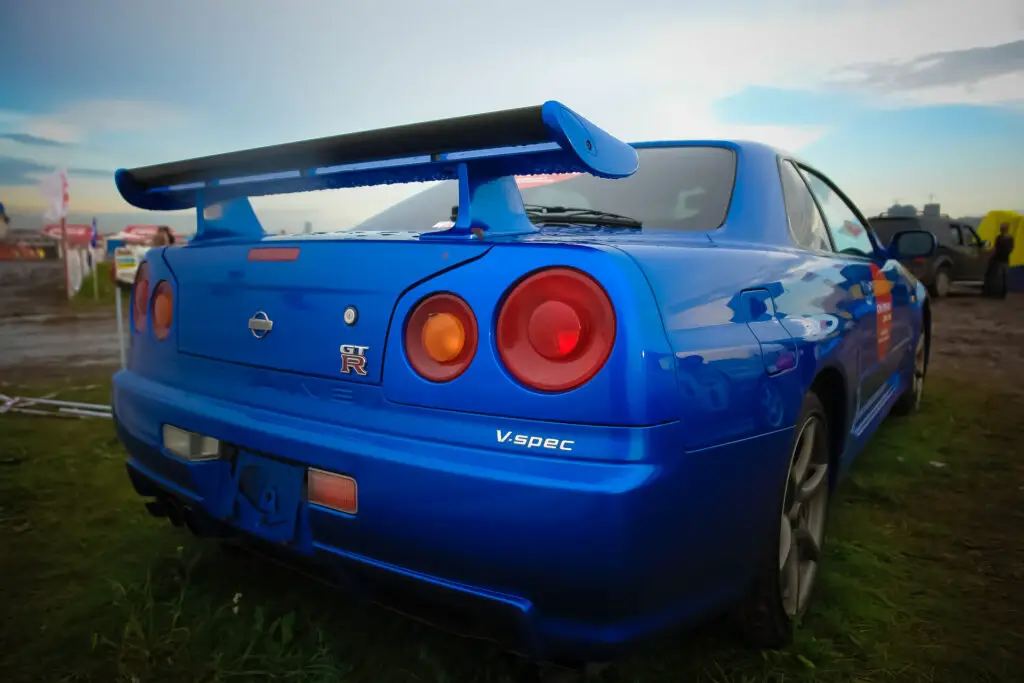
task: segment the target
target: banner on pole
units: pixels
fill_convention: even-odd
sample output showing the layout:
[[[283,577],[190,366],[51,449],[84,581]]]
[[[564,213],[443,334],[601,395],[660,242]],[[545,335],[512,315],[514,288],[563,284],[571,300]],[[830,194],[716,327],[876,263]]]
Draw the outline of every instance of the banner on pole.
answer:
[[[44,177],[41,183],[41,188],[47,203],[47,207],[44,213],[44,220],[56,221],[67,217],[69,198],[67,175],[65,169],[60,169]]]
[[[86,272],[85,257],[85,250],[81,249],[68,249],[66,259],[68,270],[68,276],[69,298],[74,296],[80,289]]]

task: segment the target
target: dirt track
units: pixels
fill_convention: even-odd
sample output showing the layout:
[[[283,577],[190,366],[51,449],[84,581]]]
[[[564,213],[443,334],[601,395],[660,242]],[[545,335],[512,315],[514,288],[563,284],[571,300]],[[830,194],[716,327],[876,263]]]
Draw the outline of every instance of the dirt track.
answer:
[[[937,302],[935,307],[934,338],[932,356],[932,371],[948,374],[967,374],[1004,383],[1024,395],[1024,294],[1011,295],[1005,300],[993,300],[982,298],[974,292],[965,292]]]
[[[71,307],[63,297],[63,273],[60,262],[0,262],[0,381],[22,381],[41,376],[70,376],[115,367],[119,356],[113,306],[84,309]],[[967,373],[994,380],[1004,380],[1024,395],[1024,295],[1011,295],[1006,301],[983,299],[974,290],[964,290],[935,303],[935,329],[931,371],[952,374]]]
[[[86,307],[72,306],[65,298],[62,265],[57,261],[0,261],[0,382],[23,381],[44,377],[75,376],[79,374],[95,374],[98,369],[116,368],[119,352],[113,303]]]

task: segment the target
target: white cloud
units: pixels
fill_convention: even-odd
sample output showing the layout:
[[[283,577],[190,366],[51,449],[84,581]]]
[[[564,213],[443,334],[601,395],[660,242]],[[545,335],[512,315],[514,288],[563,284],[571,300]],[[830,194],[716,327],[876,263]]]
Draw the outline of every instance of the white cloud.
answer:
[[[73,104],[60,114],[60,118],[87,131],[122,132],[132,132],[148,130],[162,130],[187,123],[188,117],[184,110],[170,104],[127,99],[109,99],[84,101]]]
[[[76,125],[62,121],[58,118],[43,117],[25,119],[21,122],[19,131],[37,137],[64,143],[74,143],[81,139],[81,129]]]
[[[62,143],[79,143],[87,140],[90,134],[105,132],[136,132],[154,130],[165,130],[170,127],[185,124],[188,120],[185,112],[177,107],[160,103],[126,99],[88,100],[73,103],[59,111],[42,114],[29,114],[20,112],[0,111],[0,125],[8,132],[22,133]]]
[[[69,206],[71,211],[78,212],[102,213],[111,210],[111,189],[113,185],[111,180],[78,177],[69,179]],[[20,185],[0,187],[0,192],[6,204],[21,211],[39,211],[47,205],[40,182],[34,185]],[[45,174],[34,174],[28,174],[34,179],[41,181]],[[123,203],[119,209],[128,209]]]
[[[218,13],[229,17],[246,42],[228,41],[203,65],[205,80],[194,78],[196,88],[229,82],[247,94],[231,103],[247,138],[227,131],[215,140],[223,149],[201,149],[190,144],[187,132],[176,138],[184,156],[536,103],[555,96],[613,133],[627,139],[690,138],[751,138],[797,152],[828,132],[827,126],[728,125],[714,117],[714,101],[753,86],[815,88],[849,65],[908,60],[941,50],[957,50],[1012,41],[1022,37],[1018,0],[891,0],[850,0],[846,3],[790,2],[783,6],[745,2],[652,2],[521,0],[511,13],[503,6],[447,2],[314,3],[300,12],[267,0],[240,17],[226,3],[210,5],[208,26],[219,26]],[[87,139],[91,133],[120,131],[153,141],[149,152],[165,145],[168,129],[189,121],[180,107],[123,99],[82,102],[52,115],[20,121],[26,132],[56,139]],[[306,207],[318,215],[359,216],[408,192],[405,187],[353,192],[317,193],[257,200],[260,207]],[[954,102],[993,103],[1007,92],[1024,92],[1019,73],[963,86],[909,90],[876,98],[887,107]],[[207,132],[197,111],[193,131]]]
[[[1024,106],[1024,72],[986,79],[971,83],[924,88],[887,94],[881,104],[898,107],[907,106],[921,106],[955,104],[965,104],[985,106],[1003,106],[1017,108]]]

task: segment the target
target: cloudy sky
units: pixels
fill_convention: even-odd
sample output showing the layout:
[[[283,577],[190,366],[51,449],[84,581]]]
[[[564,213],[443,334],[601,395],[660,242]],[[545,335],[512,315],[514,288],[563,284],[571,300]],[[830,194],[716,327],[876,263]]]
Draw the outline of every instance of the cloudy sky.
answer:
[[[879,212],[895,200],[921,205],[933,194],[953,214],[980,214],[992,208],[1024,208],[1024,5],[1014,0],[778,0],[772,3],[743,0],[588,0],[521,0],[503,3],[444,0],[179,0],[161,3],[132,0],[0,0],[0,200],[14,210],[35,211],[42,203],[38,178],[57,165],[69,169],[73,209],[83,212],[129,211],[113,189],[112,169],[318,136],[525,105],[557,98],[625,140],[734,137],[766,141],[799,153],[831,175],[867,213]],[[382,188],[263,199],[257,209],[308,218],[321,225],[360,217],[409,189]]]

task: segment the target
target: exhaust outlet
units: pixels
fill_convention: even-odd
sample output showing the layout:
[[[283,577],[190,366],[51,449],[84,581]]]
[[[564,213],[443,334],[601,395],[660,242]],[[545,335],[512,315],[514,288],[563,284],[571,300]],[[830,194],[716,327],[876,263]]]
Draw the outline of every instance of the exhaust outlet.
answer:
[[[158,518],[166,517],[168,513],[166,503],[158,499],[151,501],[147,501],[144,506],[151,516]]]
[[[200,537],[204,535],[200,526],[195,517],[193,511],[186,506],[182,511],[183,522],[187,530],[195,536]]]
[[[167,516],[173,526],[180,527],[183,525],[183,514],[180,504],[175,499],[171,498],[166,501]]]

